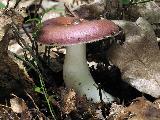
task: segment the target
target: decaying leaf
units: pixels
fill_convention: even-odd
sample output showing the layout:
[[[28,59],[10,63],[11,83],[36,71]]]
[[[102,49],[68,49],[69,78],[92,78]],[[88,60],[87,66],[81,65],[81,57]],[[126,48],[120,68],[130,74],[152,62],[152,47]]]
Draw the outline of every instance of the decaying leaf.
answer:
[[[74,8],[74,13],[81,18],[88,19],[94,19],[98,17],[100,17],[100,15],[102,15],[105,9],[105,3],[103,2],[96,2],[89,4],[85,4],[80,6],[75,9]]]
[[[115,21],[115,24],[116,23],[123,28],[126,36],[126,40],[123,45],[114,44],[107,52],[108,57],[110,61],[114,64],[119,67],[122,73],[122,77],[125,82],[127,82],[134,87],[140,91],[151,95],[154,97],[159,97],[160,95],[160,66],[160,53],[157,41],[157,39],[153,30],[151,26],[145,19],[141,18],[139,18],[135,23],[131,22],[121,21]]]
[[[64,95],[63,98],[63,108],[62,108],[64,113],[67,114],[69,114],[71,111],[76,110],[76,92],[75,94],[74,90],[69,89],[68,92],[67,90],[65,94],[62,95]]]
[[[153,24],[154,23],[160,23],[160,11],[159,13],[160,9],[160,6],[158,4],[158,0],[157,1],[153,1],[145,2],[140,4],[136,4],[130,7],[129,6],[130,17],[134,18],[134,19],[141,16],[142,17],[149,21],[149,22]]]
[[[22,98],[17,97],[16,95],[12,94],[14,97],[10,99],[10,101],[11,109],[16,113],[22,114],[21,115],[21,119],[26,119],[27,120],[31,119],[32,116],[25,102]]]
[[[12,110],[16,113],[21,113],[27,110],[28,110],[28,108],[24,100],[14,95],[14,98],[10,99],[10,102]]]
[[[24,74],[23,70],[21,70],[17,64],[9,57],[8,52],[8,46],[11,39],[14,36],[11,31],[12,31],[13,28],[12,27],[11,28],[13,21],[15,26],[21,26],[23,22],[23,16],[18,13],[13,9],[6,9],[4,10],[1,11],[0,21],[2,17],[2,20],[7,21],[7,23],[4,22],[4,25],[2,22],[2,25],[0,29],[2,29],[3,35],[1,36],[2,38],[0,41],[0,89],[1,97],[8,95],[12,92],[18,94],[16,93],[20,94],[24,93],[24,88],[26,88],[26,91],[30,90],[33,91],[30,89],[31,90],[27,89],[32,87],[33,83],[34,84],[32,80],[27,76]]]
[[[159,120],[160,118],[160,109],[156,107],[156,105],[150,102],[144,98],[142,97],[135,99],[128,107],[122,108],[118,111],[117,112],[114,116],[114,118],[110,117],[110,119],[108,120],[111,120],[111,118],[115,120],[125,120],[123,119],[132,120]]]
[[[17,114],[13,112],[13,111],[10,107],[2,105],[0,105],[0,119],[3,120],[20,120],[20,119]]]
[[[9,24],[13,23],[18,26],[21,26],[23,22],[24,18],[23,16],[25,15],[23,11],[24,11],[23,7],[22,9],[14,9],[10,8],[12,9],[0,9],[0,42],[3,36],[4,36],[5,32],[8,27]]]

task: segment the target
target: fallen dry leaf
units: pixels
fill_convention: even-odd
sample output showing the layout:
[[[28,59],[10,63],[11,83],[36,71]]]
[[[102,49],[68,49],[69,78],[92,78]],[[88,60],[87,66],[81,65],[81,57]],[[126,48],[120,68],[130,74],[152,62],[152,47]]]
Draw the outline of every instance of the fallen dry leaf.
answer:
[[[150,2],[145,2],[140,4],[136,4],[129,7],[128,10],[130,13],[130,17],[135,18],[133,19],[140,17],[142,17],[149,21],[149,22],[153,24],[154,23],[160,23],[160,11],[159,13],[160,9],[160,5],[159,7],[158,2],[154,1],[148,1]]]
[[[122,75],[123,80],[140,91],[151,95],[154,97],[159,97],[160,95],[160,90],[159,92],[160,86],[160,72],[159,74],[160,68],[160,53],[157,41],[157,39],[153,30],[151,26],[145,19],[141,18],[139,18],[136,22],[116,21],[114,22],[116,23],[123,28],[126,36],[126,40],[123,45],[115,44],[112,46],[110,48],[107,52],[108,57],[111,62],[120,68]]]
[[[72,111],[76,110],[76,92],[75,94],[74,90],[70,89],[63,92],[65,92],[63,95],[63,107],[62,108],[64,113],[67,114],[68,114]]]
[[[13,112],[13,111],[10,107],[6,106],[0,104],[0,119],[3,120],[20,120],[20,119],[17,114]]]
[[[127,107],[123,108],[118,112],[117,113],[114,117],[114,120],[125,120],[123,119],[132,120],[159,120],[160,118],[160,109],[156,107],[156,105],[150,102],[144,98],[142,97],[136,99]]]
[[[28,108],[24,100],[23,99],[18,97],[14,95],[14,96],[15,97],[10,99],[11,109],[16,113],[21,113],[27,110],[28,110]]]

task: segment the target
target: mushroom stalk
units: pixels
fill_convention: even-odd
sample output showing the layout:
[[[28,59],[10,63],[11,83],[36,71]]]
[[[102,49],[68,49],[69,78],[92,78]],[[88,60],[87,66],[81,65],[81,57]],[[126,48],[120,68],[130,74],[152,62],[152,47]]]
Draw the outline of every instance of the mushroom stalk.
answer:
[[[89,69],[86,58],[86,44],[77,44],[79,45],[75,45],[67,46],[66,51],[66,52],[63,69],[63,75],[64,81],[67,87],[70,88],[74,89],[75,91],[81,95],[86,95],[87,99],[92,100],[94,101],[92,102],[100,102],[100,97],[99,93],[98,86],[93,79],[89,70]],[[102,97],[103,101],[109,103],[116,99],[112,96],[106,92],[102,90]]]

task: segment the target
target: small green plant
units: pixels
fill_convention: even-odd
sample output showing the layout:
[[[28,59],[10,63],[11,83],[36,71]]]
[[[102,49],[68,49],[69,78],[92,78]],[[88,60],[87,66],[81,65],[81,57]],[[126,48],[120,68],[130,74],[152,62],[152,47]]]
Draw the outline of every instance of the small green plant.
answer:
[[[43,94],[42,88],[37,86],[35,86],[34,91],[39,93]]]
[[[35,91],[44,95],[49,108],[51,114],[53,119],[56,120],[55,114],[53,109],[52,108],[48,97],[47,90],[46,90],[43,78],[43,76],[39,70],[38,67],[39,66],[35,66],[35,64],[34,65],[29,62],[30,61],[24,60],[26,59],[13,53],[16,58],[24,62],[31,68],[35,70],[39,76],[40,82],[41,87],[35,87]],[[38,58],[34,57],[36,65],[38,65],[38,63],[37,62],[38,60],[35,60]]]
[[[57,120],[56,119],[55,115],[56,116],[52,107],[50,103],[49,96],[47,93],[47,90],[45,86],[44,79],[44,78],[39,68],[41,66],[41,62],[40,62],[36,53],[34,52],[38,52],[37,49],[33,49],[35,44],[33,43],[36,43],[35,39],[37,35],[37,31],[41,28],[42,22],[41,24],[41,19],[36,18],[30,19],[29,20],[25,22],[27,23],[30,22],[34,22],[36,26],[34,29],[33,34],[32,32],[32,37],[30,38],[31,40],[32,46],[31,46],[24,41],[23,38],[20,39],[23,45],[21,45],[24,51],[24,55],[23,57],[21,56],[19,56],[13,53],[16,58],[22,61],[28,65],[29,67],[29,69],[33,69],[38,75],[39,76],[40,86],[35,86],[34,91],[43,94],[45,98],[47,104],[53,120]],[[27,57],[27,55],[25,55],[26,52],[29,52],[32,57],[30,58]],[[18,34],[18,29],[17,32]]]

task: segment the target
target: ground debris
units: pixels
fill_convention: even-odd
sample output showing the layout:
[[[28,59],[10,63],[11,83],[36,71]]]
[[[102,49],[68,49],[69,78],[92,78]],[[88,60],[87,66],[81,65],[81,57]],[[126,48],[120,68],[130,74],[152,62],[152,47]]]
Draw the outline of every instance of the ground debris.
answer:
[[[113,115],[109,117],[109,120],[125,120],[123,119],[130,120],[159,120],[160,118],[160,111],[159,107],[158,107],[153,103],[147,100],[143,97],[139,97],[139,98],[134,99],[132,103],[127,107],[121,107],[121,109],[120,109]]]
[[[0,105],[0,119],[3,120],[9,120],[7,119],[12,120],[20,120],[20,119],[17,115],[17,114],[13,112],[13,110],[9,107],[4,105]]]
[[[14,29],[11,27],[14,23],[17,26],[21,26],[23,21],[23,16],[22,16],[13,9],[4,9],[6,10],[2,10],[1,13],[0,20],[2,17],[2,21],[4,17],[4,20],[9,21],[7,24],[1,24],[4,26],[0,26],[0,30],[1,28],[3,32],[2,40],[0,42],[0,91],[1,95],[0,97],[2,98],[5,96],[9,96],[10,93],[20,94],[24,93],[25,90],[30,93],[31,93],[32,89],[31,89],[34,84],[34,82],[27,76],[25,74],[19,67],[17,63],[16,63],[9,57],[8,52],[8,46],[11,39],[14,35],[12,31]]]

